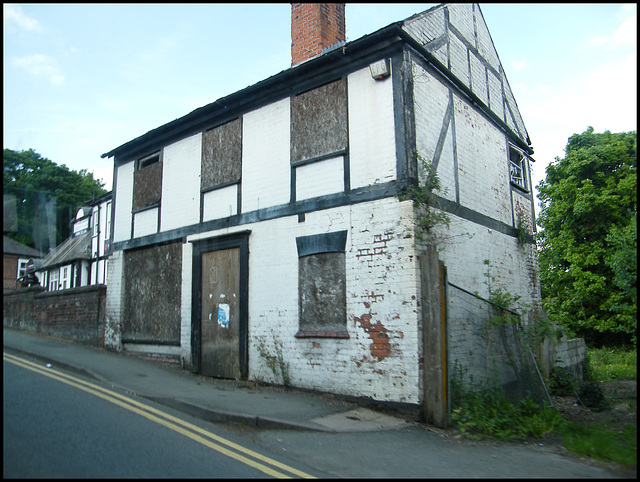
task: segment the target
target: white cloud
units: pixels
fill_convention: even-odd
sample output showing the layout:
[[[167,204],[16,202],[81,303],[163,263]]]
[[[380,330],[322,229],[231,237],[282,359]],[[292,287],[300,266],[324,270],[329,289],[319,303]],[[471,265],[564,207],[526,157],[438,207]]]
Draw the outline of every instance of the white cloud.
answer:
[[[32,75],[39,76],[48,76],[51,82],[58,85],[64,82],[64,77],[60,75],[56,60],[50,56],[39,54],[35,54],[22,57],[14,57],[11,59],[13,67],[23,69]]]
[[[528,67],[528,65],[526,61],[522,60],[515,60],[517,61],[512,61],[510,64],[514,71],[520,71]]]
[[[633,15],[627,18],[617,30],[613,33],[612,39],[615,44],[619,44],[637,46],[637,13],[634,8]]]
[[[621,25],[610,34],[603,34],[595,36],[589,39],[586,44],[587,47],[603,47],[607,50],[618,48],[622,46],[628,46],[637,47],[637,12],[634,4],[632,9],[627,8],[623,8],[619,16],[622,20]]]
[[[4,22],[5,27],[15,27],[25,31],[41,31],[41,26],[37,20],[24,14],[19,6],[10,4],[3,4]]]

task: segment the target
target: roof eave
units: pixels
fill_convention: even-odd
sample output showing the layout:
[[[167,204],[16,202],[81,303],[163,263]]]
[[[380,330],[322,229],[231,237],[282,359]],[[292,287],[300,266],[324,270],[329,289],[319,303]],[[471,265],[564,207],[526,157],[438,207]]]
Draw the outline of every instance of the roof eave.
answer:
[[[333,69],[339,68],[354,59],[367,54],[373,46],[382,44],[387,45],[400,42],[401,22],[396,22],[373,33],[329,51],[236,92],[197,109],[181,117],[154,129],[103,154],[100,158],[127,156],[126,163],[131,157],[153,149],[160,139],[177,139],[181,135],[197,131],[198,128],[205,128],[212,118],[222,118],[221,123],[234,118],[243,113],[247,106],[255,104],[258,99],[262,105],[290,95],[306,84],[310,84],[308,88],[312,88],[313,79]]]

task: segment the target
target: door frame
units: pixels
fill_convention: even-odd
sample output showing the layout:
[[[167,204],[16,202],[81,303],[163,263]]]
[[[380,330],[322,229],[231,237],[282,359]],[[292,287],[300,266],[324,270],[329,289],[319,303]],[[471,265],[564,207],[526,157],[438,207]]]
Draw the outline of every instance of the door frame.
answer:
[[[239,279],[240,283],[239,302],[239,364],[241,379],[246,380],[248,376],[248,273],[249,240],[250,230],[200,240],[190,241],[193,245],[192,268],[192,302],[191,337],[192,367],[196,373],[201,373],[201,316],[202,274],[202,255],[209,252],[232,248],[239,248],[239,266],[240,270]]]

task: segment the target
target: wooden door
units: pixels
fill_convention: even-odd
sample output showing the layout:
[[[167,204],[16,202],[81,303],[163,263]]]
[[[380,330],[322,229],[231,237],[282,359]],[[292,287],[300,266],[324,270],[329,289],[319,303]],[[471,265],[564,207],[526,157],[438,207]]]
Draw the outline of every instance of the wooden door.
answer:
[[[241,379],[240,357],[241,353],[241,316],[240,269],[240,247],[201,253],[201,287],[200,328],[201,344],[200,348],[201,358],[201,371],[202,375],[224,378]]]

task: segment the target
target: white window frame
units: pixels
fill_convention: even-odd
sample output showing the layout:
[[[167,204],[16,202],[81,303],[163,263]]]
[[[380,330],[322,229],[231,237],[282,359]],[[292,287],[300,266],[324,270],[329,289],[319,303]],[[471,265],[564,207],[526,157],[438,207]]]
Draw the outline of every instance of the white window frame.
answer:
[[[18,259],[17,270],[17,274],[16,278],[19,279],[25,276],[26,274],[27,266],[29,259],[20,258]]]
[[[112,204],[113,203],[109,202],[106,205],[106,212],[105,216],[106,226],[104,236],[104,240],[109,240],[110,238],[111,224],[111,208]]]
[[[99,232],[99,214],[98,216],[99,210],[97,209],[92,212],[92,237],[94,237],[98,236]]]
[[[49,291],[57,291],[59,288],[59,282],[60,272],[59,267],[58,269],[52,270],[50,271],[49,282]]]
[[[509,144],[509,168],[510,182],[521,189],[528,191],[527,174],[528,156],[519,149]]]
[[[60,282],[62,289],[67,289],[71,286],[69,286],[70,276],[70,271],[69,266],[65,266],[61,268],[61,277]]]

